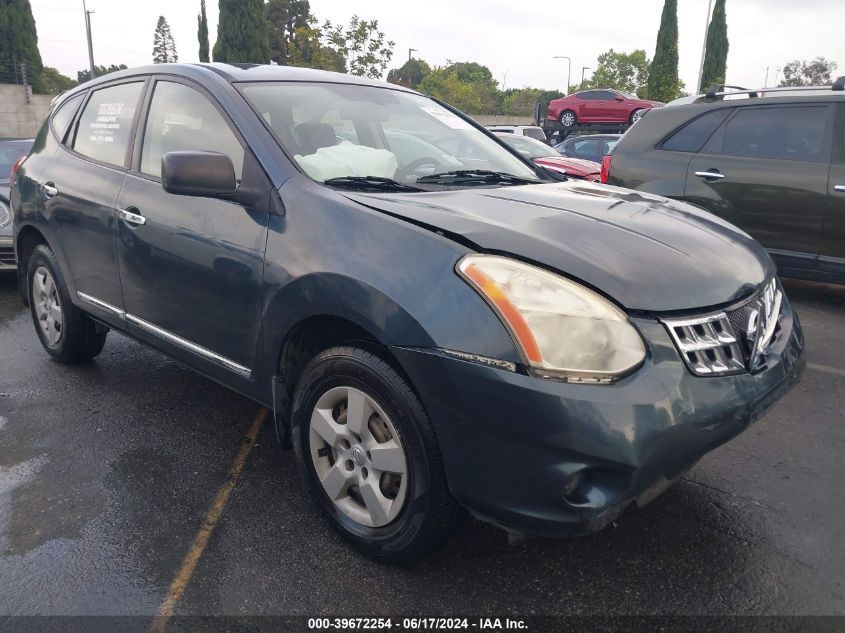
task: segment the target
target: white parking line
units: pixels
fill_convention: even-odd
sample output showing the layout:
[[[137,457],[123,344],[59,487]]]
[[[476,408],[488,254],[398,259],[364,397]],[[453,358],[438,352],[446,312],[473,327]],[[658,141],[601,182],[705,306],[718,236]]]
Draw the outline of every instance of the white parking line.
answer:
[[[824,365],[812,363],[808,363],[807,367],[812,370],[821,372],[833,375],[841,376],[845,377],[845,369],[838,368]]]

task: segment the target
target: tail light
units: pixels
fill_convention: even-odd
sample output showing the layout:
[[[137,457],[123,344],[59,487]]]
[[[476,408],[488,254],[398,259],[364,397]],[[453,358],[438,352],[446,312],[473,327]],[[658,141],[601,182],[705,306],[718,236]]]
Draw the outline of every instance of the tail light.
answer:
[[[606,184],[608,183],[610,168],[611,167],[612,155],[608,154],[602,159],[600,175],[600,179],[601,183]]]
[[[10,184],[14,184],[16,173],[26,160],[27,156],[24,156],[15,161],[11,169],[10,176]]]

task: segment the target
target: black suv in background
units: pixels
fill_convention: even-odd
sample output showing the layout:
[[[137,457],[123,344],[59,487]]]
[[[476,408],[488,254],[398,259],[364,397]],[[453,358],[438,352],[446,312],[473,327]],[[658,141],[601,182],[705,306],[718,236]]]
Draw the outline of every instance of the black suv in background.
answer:
[[[702,96],[652,111],[630,130],[605,160],[603,172],[607,183],[686,201],[713,212],[749,233],[767,248],[784,276],[845,284],[845,76],[831,87],[729,91],[722,86]]]

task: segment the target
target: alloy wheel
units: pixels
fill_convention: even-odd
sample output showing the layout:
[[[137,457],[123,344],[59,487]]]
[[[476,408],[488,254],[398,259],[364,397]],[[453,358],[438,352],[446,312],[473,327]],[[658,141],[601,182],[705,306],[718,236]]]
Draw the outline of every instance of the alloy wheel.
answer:
[[[32,297],[35,313],[44,336],[51,349],[57,347],[61,341],[63,329],[63,316],[61,303],[55,281],[49,270],[43,266],[39,266],[34,272],[32,286]]]
[[[376,528],[388,525],[398,516],[406,500],[408,485],[408,467],[406,453],[400,437],[390,419],[375,400],[360,390],[350,387],[335,387],[323,394],[316,403],[310,419],[310,453],[316,473],[325,493],[342,513],[360,525]]]
[[[567,112],[561,115],[561,122],[565,127],[569,127],[575,124],[575,115],[571,112]]]

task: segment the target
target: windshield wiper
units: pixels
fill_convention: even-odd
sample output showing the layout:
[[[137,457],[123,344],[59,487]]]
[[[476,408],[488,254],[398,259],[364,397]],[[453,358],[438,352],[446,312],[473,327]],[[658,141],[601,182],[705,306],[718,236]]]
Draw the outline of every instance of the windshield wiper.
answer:
[[[413,192],[422,191],[419,188],[409,185],[404,184],[395,180],[388,178],[373,176],[345,176],[341,177],[337,177],[326,180],[324,184],[331,186],[374,192]]]
[[[416,182],[422,184],[437,184],[452,185],[475,184],[506,184],[510,185],[533,184],[543,182],[538,179],[525,178],[503,172],[478,169],[470,169],[468,170],[456,170],[427,175],[418,178]]]

